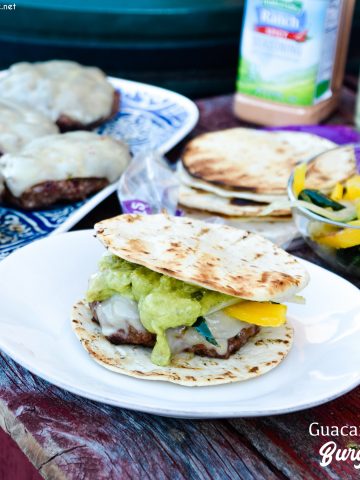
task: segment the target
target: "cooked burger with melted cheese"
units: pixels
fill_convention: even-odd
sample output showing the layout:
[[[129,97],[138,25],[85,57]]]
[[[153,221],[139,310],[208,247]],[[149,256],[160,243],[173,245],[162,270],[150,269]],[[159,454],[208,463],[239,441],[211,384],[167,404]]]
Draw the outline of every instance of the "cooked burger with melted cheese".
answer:
[[[127,145],[107,136],[101,136],[91,132],[81,131],[83,132],[72,132],[61,135],[51,135],[39,138],[29,143],[18,153],[3,155],[0,159],[0,166],[4,179],[5,186],[4,195],[6,201],[22,208],[29,209],[44,208],[61,201],[74,201],[83,199],[90,194],[100,190],[110,183],[117,180],[131,159]]]
[[[29,63],[23,62],[12,65],[0,79],[0,98],[12,100],[34,109],[40,112],[57,124],[62,131],[92,128],[113,117],[119,111],[120,94],[114,88],[101,70],[95,67],[86,67],[72,61],[52,60],[52,61]]]
[[[95,227],[97,236],[108,250],[100,260],[99,271],[90,278],[86,299],[74,306],[72,321],[75,332],[92,357],[101,364],[119,372],[144,378],[156,378],[169,376],[168,380],[187,385],[187,370],[194,370],[195,378],[203,378],[200,371],[215,372],[207,384],[222,383],[225,379],[217,371],[227,369],[226,382],[248,378],[255,372],[262,373],[277,365],[291,347],[292,329],[287,325],[284,301],[291,300],[308,282],[307,272],[296,259],[260,236],[227,226],[207,223],[183,217],[173,217],[161,214],[147,216],[137,215],[123,215],[98,223]],[[246,376],[241,369],[245,360],[248,370],[255,357],[258,362]],[[271,346],[278,343],[276,357]],[[269,348],[269,335],[275,335]]]
[[[25,145],[36,138],[51,134],[55,134],[59,131],[56,125],[44,115],[30,107],[24,106],[16,102],[3,99],[0,99],[0,155],[7,153],[13,153],[19,151]]]

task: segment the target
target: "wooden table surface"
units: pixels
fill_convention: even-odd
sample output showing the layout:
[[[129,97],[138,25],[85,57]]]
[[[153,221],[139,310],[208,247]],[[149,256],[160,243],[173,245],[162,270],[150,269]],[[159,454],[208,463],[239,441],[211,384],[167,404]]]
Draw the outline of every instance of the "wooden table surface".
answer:
[[[360,470],[355,469],[351,461],[333,462],[327,467],[319,466],[319,449],[326,440],[333,440],[343,449],[350,443],[360,443],[360,437],[313,437],[309,435],[309,425],[314,422],[328,426],[360,425],[360,387],[340,398],[322,406],[291,414],[248,419],[214,420],[180,420],[155,416],[112,407],[84,399],[54,386],[27,371],[4,354],[0,354],[0,425],[7,434],[0,432],[0,480],[39,480],[39,474],[48,479],[94,480],[141,479],[247,479],[347,479],[360,478]],[[199,124],[192,135],[205,131],[241,125],[231,114],[231,96],[224,96],[197,101],[201,115]],[[339,110],[327,123],[352,124],[355,98],[351,82],[344,88]],[[113,194],[78,224],[75,228],[91,228],[95,221],[119,213],[119,205]],[[305,245],[292,250],[296,254],[322,265]],[[171,152],[170,157],[175,159],[181,146]],[[360,282],[348,278],[360,287]]]

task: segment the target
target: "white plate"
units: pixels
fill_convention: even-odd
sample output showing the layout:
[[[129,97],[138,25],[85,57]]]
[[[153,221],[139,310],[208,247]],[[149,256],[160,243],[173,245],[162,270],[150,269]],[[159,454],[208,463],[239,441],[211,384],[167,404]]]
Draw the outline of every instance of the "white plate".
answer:
[[[306,305],[289,305],[289,320],[295,328],[295,343],[287,358],[275,369],[261,377],[244,382],[212,387],[190,388],[163,382],[151,382],[128,377],[108,371],[91,360],[71,330],[70,311],[73,303],[84,296],[89,275],[95,271],[103,248],[90,231],[79,231],[46,238],[35,242],[17,251],[0,263],[0,277],[3,281],[0,294],[1,315],[0,324],[0,347],[15,360],[34,373],[56,385],[87,398],[122,407],[163,415],[188,418],[233,417],[277,414],[299,410],[326,402],[356,387],[360,382],[360,294],[357,288],[341,278],[311,263],[304,262],[311,276],[310,285],[305,289]]]
[[[199,113],[195,104],[187,98],[174,92],[161,88],[141,83],[109,77],[110,81],[121,94],[121,110],[111,121],[106,122],[97,129],[98,133],[112,136],[128,143],[133,154],[141,150],[154,148],[163,154],[167,152],[186,136],[194,127],[198,120]],[[0,259],[5,257],[18,248],[45,236],[67,231],[103,200],[116,190],[117,182],[110,185],[91,197],[83,201],[59,206],[49,209],[30,212],[15,209],[0,204]],[[6,72],[2,71],[0,76]]]

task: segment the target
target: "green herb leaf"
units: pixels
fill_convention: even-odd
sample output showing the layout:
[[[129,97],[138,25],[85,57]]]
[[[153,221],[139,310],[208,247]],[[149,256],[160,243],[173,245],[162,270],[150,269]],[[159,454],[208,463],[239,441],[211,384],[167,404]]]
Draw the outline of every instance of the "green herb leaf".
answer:
[[[206,322],[205,318],[200,316],[197,320],[192,326],[196,329],[198,333],[202,336],[210,343],[215,346],[219,346],[219,345],[216,340],[213,336]]]
[[[305,189],[300,192],[298,199],[303,200],[314,204],[320,207],[325,208],[330,208],[335,211],[343,210],[345,206],[337,202],[332,200],[317,190],[309,189]]]
[[[199,301],[203,298],[204,294],[204,292],[200,290],[198,290],[196,291],[191,294],[191,298],[193,298],[198,301]]]

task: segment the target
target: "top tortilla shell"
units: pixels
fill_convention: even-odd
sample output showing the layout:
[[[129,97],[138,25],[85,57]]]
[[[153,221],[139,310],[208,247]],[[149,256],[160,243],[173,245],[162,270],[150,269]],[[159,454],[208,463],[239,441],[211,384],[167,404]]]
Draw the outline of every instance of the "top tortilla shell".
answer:
[[[287,182],[292,170],[297,163],[306,161],[324,151],[333,148],[337,145],[326,139],[311,134],[300,132],[279,131],[273,132],[242,128],[235,128],[203,134],[190,141],[185,148],[182,157],[183,165],[189,174],[204,181],[236,190],[242,190],[255,193],[282,194],[286,192]]]
[[[294,295],[308,284],[308,274],[298,260],[259,235],[225,225],[213,224],[190,218],[169,216],[164,214],[150,215],[125,214],[95,224],[96,235],[108,250],[114,254],[129,261],[183,281],[234,296],[255,301],[282,301]]]

